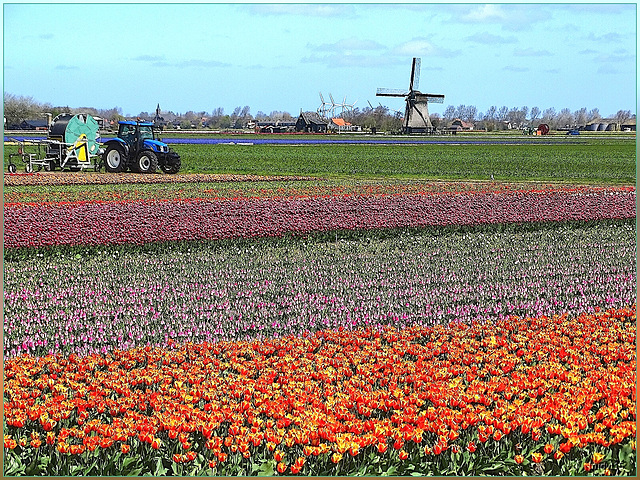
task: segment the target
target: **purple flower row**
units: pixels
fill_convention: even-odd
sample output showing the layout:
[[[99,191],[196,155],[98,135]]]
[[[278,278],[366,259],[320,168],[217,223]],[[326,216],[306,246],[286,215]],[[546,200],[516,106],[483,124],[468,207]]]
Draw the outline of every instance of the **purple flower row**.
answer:
[[[302,198],[256,198],[225,200],[148,201],[133,202],[77,203],[50,205],[11,205],[4,208],[5,247],[64,245],[143,244],[151,242],[269,236],[281,236],[287,233],[303,234],[318,231],[384,228],[575,220],[594,220],[618,218],[632,218],[636,216],[636,190],[594,189],[594,192],[565,190],[545,191],[487,192],[429,195],[330,196]]]
[[[302,239],[283,239],[277,242],[202,245],[192,251],[167,250],[155,255],[112,247],[82,260],[73,255],[5,261],[5,289],[4,356],[11,357],[25,353],[40,355],[53,352],[88,354],[149,344],[165,345],[169,342],[232,340],[280,336],[322,329],[422,325],[462,321],[492,321],[512,315],[537,317],[568,312],[572,314],[636,304],[636,243],[634,226],[630,222],[586,228],[555,227],[526,232],[481,231],[462,233],[398,235],[388,238],[365,238],[359,241],[322,242]]]

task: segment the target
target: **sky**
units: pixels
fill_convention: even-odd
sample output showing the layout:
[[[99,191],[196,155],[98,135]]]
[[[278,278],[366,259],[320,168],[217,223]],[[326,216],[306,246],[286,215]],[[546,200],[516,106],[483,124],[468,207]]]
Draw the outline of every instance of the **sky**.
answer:
[[[568,109],[597,108],[604,117],[625,109],[637,113],[637,3],[502,3],[498,4],[464,3],[427,4],[411,3],[167,3],[12,3],[3,4],[3,92],[27,97],[56,106],[108,108],[118,107],[128,116],[154,111],[158,102],[163,112],[211,112],[220,106],[229,114],[238,106],[249,106],[251,114],[286,111],[295,116],[302,110],[315,111],[320,105],[320,95],[361,108],[381,103],[395,110],[404,110],[404,99],[376,97],[377,87],[408,89],[412,57],[421,57],[420,92],[446,95],[443,104],[430,104],[430,112],[442,114],[447,106],[474,105],[480,113],[492,106]]]

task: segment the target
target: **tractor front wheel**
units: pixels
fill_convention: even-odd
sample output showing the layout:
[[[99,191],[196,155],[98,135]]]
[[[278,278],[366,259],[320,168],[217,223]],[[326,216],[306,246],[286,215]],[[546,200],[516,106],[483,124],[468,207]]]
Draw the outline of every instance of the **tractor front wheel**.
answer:
[[[110,145],[105,152],[103,158],[103,162],[105,165],[105,171],[112,173],[119,173],[123,171],[125,166],[125,157],[124,150],[121,146],[117,145]]]
[[[136,170],[140,173],[155,173],[158,167],[158,157],[153,151],[149,150],[145,150],[140,153],[137,158],[135,164]]]

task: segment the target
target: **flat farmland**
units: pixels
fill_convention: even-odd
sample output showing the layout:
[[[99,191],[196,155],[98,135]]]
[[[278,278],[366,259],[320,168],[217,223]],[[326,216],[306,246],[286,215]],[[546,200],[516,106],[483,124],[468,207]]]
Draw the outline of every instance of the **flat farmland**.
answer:
[[[636,140],[615,136],[529,138],[474,135],[433,143],[346,143],[250,144],[253,137],[230,137],[220,144],[174,143],[184,165],[180,175],[48,172],[4,176],[4,470],[6,475],[179,475],[351,475],[601,475],[636,476]],[[5,145],[5,170],[8,153],[18,147]]]
[[[492,139],[482,140],[462,138],[456,141],[449,138],[438,143],[380,143],[351,143],[249,144],[260,139],[242,138],[229,138],[227,143],[178,143],[171,145],[182,157],[182,173],[248,174],[257,175],[307,175],[324,177],[391,178],[416,178],[458,180],[542,181],[553,182],[636,184],[636,149],[635,138],[622,137],[573,139],[565,137],[527,139],[523,137],[500,137]],[[8,154],[16,151],[17,147],[8,145],[5,149],[5,172]],[[294,142],[303,140],[293,136],[286,141]]]

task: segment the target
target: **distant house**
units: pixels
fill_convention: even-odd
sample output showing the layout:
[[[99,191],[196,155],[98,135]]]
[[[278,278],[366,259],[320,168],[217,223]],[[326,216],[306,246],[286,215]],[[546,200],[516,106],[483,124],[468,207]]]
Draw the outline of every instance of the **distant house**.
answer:
[[[348,131],[346,132],[357,132],[361,131],[361,127],[357,125],[353,125],[349,122],[346,121],[342,118],[332,118],[329,124],[327,129],[340,132]]]
[[[626,121],[621,124],[621,130],[624,131],[636,131],[636,120],[637,119],[633,118]]]
[[[20,124],[19,128],[23,130],[48,130],[48,122],[46,119],[38,120],[25,120]]]
[[[280,120],[276,121],[252,121],[247,124],[247,128],[254,128],[256,133],[282,133],[291,132],[295,131],[297,122],[293,121],[287,121]]]
[[[470,131],[474,129],[474,124],[472,123],[466,122],[458,118],[453,120],[451,127],[456,127],[457,132],[458,131]]]
[[[297,132],[318,133],[326,133],[328,128],[328,124],[326,120],[322,119],[316,112],[301,112],[296,122],[295,129]]]

